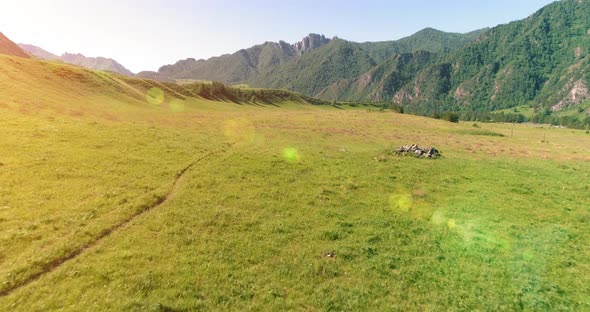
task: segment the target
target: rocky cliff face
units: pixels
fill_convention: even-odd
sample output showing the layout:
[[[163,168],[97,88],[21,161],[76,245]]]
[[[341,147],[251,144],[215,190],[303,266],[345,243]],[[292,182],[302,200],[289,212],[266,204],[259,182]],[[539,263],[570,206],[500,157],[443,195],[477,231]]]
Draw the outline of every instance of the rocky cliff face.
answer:
[[[332,39],[327,38],[323,35],[314,34],[310,34],[299,42],[293,44],[293,48],[298,55],[300,55],[318,48],[330,42]]]
[[[577,80],[579,81],[575,82],[572,88],[565,98],[555,105],[551,107],[553,111],[558,111],[573,105],[576,105],[590,98],[590,92],[585,81],[581,80]]]

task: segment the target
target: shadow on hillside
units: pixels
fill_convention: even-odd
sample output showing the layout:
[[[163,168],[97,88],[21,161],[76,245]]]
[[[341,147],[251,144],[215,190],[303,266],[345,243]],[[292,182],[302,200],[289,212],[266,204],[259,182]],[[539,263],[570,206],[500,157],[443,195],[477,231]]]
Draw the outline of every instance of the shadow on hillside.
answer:
[[[162,86],[180,96],[187,97],[198,97],[213,101],[218,101],[237,104],[239,105],[270,106],[280,107],[278,104],[290,101],[295,102],[303,102],[317,105],[330,104],[327,102],[308,97],[289,91],[283,90],[261,89],[246,89],[242,88],[228,87],[218,82],[210,83],[193,83],[189,84],[161,83]]]
[[[314,105],[332,105],[329,102],[305,96],[300,94],[285,90],[267,89],[253,89],[247,88],[229,87],[219,82],[196,82],[188,84],[181,84],[169,82],[160,82],[148,79],[140,79],[121,76],[117,77],[137,91],[132,95],[139,98],[145,93],[139,90],[150,90],[156,88],[161,90],[166,94],[171,95],[177,98],[184,100],[188,98],[202,98],[207,100],[231,103],[239,105],[266,106],[280,107],[280,103],[291,102],[308,103]]]

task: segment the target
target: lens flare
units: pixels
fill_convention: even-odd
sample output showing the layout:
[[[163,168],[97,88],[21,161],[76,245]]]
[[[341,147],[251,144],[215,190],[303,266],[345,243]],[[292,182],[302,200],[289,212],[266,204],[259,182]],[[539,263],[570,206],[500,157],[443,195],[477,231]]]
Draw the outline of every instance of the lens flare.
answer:
[[[182,112],[185,110],[185,106],[184,102],[178,99],[172,99],[174,100],[170,101],[169,106],[170,110],[174,112]]]
[[[165,99],[165,95],[163,91],[158,88],[154,87],[150,89],[149,89],[146,94],[146,99],[149,104],[155,105],[159,105],[163,103]]]
[[[446,219],[446,218],[443,213],[439,208],[438,210],[434,211],[430,219],[433,224],[438,225],[445,223]]]
[[[234,119],[226,120],[223,126],[223,130],[224,134],[229,141],[235,144],[240,145],[248,145],[253,143],[256,137],[256,129],[254,125],[250,120],[243,118],[236,118]]]
[[[288,147],[283,149],[283,157],[287,162],[292,163],[298,162],[300,160],[300,156],[297,149],[296,149],[292,147]]]
[[[395,193],[390,196],[389,201],[391,209],[403,212],[409,212],[411,209],[413,205],[413,199],[411,194],[407,193]]]
[[[456,221],[454,219],[450,219],[447,221],[447,225],[449,229],[454,229],[456,226]]]
[[[460,235],[465,245],[473,247],[473,250],[481,250],[482,248],[491,249],[504,252],[510,250],[511,246],[510,242],[494,231],[481,224],[481,220],[464,220],[457,222],[457,220],[453,218],[447,218],[440,209],[432,214],[430,221],[435,225],[440,226],[445,226],[454,233]]]
[[[527,250],[522,253],[523,260],[524,258],[526,261],[530,261],[534,260],[535,256],[534,256],[533,252],[529,251],[531,250]]]

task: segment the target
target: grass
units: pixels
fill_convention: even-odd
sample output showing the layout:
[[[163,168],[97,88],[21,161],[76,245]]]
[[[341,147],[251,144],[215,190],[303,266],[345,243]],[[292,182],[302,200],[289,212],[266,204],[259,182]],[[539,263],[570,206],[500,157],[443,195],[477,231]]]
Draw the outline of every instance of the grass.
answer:
[[[590,218],[590,187],[586,181],[590,168],[590,137],[583,131],[505,124],[481,124],[481,128],[389,112],[337,109],[292,102],[266,106],[242,105],[187,97],[179,102],[167,92],[164,103],[156,105],[133,95],[154,87],[120,89],[109,83],[78,82],[74,87],[41,79],[50,65],[85,76],[87,71],[10,57],[0,60],[0,84],[14,84],[0,104],[0,263],[0,289],[5,289],[42,270],[43,265],[91,242],[105,230],[128,219],[132,220],[60,267],[0,298],[0,310],[14,311],[83,310],[145,310],[162,311],[247,310],[589,310],[590,260],[588,225]],[[413,143],[435,146],[445,154],[443,159],[427,160],[388,155],[384,150]],[[146,213],[137,214],[171,191],[181,169],[204,156],[180,180],[167,201]],[[28,85],[3,76],[20,77],[9,73],[13,60],[23,63],[21,71],[31,72]],[[136,80],[124,84],[141,85]]]
[[[588,109],[590,109],[590,101],[585,101],[578,104],[573,108],[569,108],[557,112],[553,112],[553,116],[560,117],[574,117],[582,120],[588,116]],[[537,112],[529,105],[523,105],[512,108],[494,111],[498,113],[513,114],[520,114],[524,115],[528,119],[532,119]]]
[[[495,132],[488,130],[475,129],[465,130],[461,129],[463,130],[460,130],[454,131],[455,133],[469,135],[481,136],[504,137],[505,135],[501,133]]]
[[[525,116],[527,118],[532,118],[535,114],[535,110],[529,105],[522,105],[511,108],[509,108],[495,111],[495,113],[516,114],[521,114]]]
[[[590,105],[590,101],[585,101],[575,106],[577,107],[574,108],[565,110],[555,113],[554,115],[558,117],[564,117],[568,116],[571,117],[575,117],[581,120],[582,120],[588,116],[589,114]]]

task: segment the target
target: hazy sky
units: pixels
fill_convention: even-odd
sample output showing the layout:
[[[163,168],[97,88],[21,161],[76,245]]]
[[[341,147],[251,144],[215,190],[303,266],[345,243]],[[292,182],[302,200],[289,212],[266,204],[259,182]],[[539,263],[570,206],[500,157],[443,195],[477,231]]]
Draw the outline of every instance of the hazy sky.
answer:
[[[96,1],[84,0],[0,0],[0,31],[16,42],[37,45],[53,53],[76,52],[89,56],[102,56],[114,58],[132,71],[152,70],[188,57],[205,58],[235,51],[263,42],[283,40],[292,43],[313,32],[355,41],[379,41],[397,39],[410,35],[423,28],[430,27],[453,32],[464,32],[525,18],[553,0],[496,0],[492,1],[452,0],[445,1],[437,0],[368,0],[356,1],[334,0],[302,0],[292,1],[246,0],[107,0]]]

